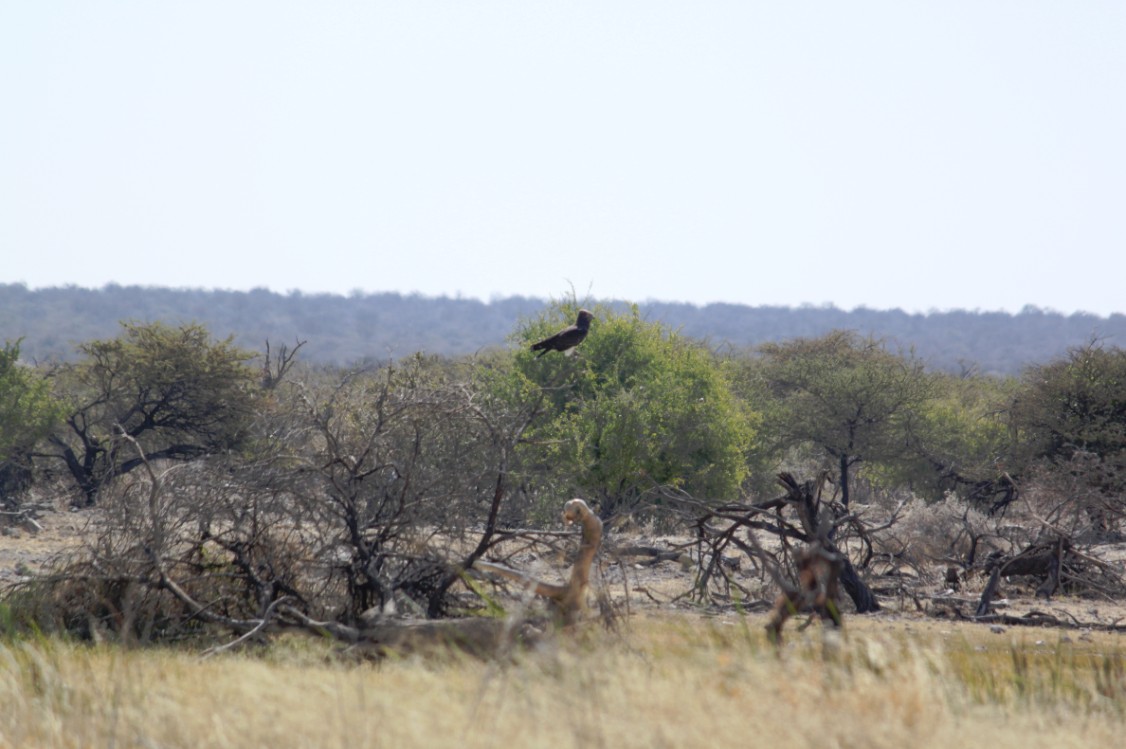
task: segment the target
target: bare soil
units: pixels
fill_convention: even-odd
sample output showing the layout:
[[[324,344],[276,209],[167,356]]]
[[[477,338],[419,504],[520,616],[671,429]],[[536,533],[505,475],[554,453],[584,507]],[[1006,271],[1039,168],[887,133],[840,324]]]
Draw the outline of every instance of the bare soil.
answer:
[[[78,550],[97,511],[73,511],[51,508],[32,513],[26,518],[7,516],[0,519],[0,590],[33,575],[47,573],[53,563],[69,550]]]

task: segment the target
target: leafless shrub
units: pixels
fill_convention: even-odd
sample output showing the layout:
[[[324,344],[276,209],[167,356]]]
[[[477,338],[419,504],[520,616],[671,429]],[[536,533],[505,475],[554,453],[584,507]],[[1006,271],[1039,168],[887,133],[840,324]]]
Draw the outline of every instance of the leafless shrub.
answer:
[[[498,399],[486,384],[447,370],[442,362],[420,358],[398,366],[281,382],[271,393],[272,406],[260,414],[245,449],[238,454],[168,465],[148,461],[140,444],[120,433],[117,438],[144,461],[145,471],[121,476],[103,491],[101,522],[82,560],[69,562],[61,574],[42,581],[35,615],[62,628],[87,634],[104,629],[140,639],[194,632],[204,623],[219,623],[237,632],[248,632],[279,611],[278,602],[309,620],[355,623],[365,617],[406,613],[435,617],[476,600],[466,588],[458,588],[462,573],[499,541],[499,522],[516,468],[514,448],[539,403]]]
[[[879,539],[878,546],[881,553],[902,555],[918,566],[935,563],[953,564],[964,568],[973,567],[978,558],[1009,544],[1002,544],[998,528],[1000,521],[983,513],[976,504],[971,503],[952,493],[948,493],[941,501],[929,503],[915,496],[904,504],[898,523],[886,531]]]
[[[697,557],[699,568],[693,591],[697,598],[730,597],[733,589],[743,597],[750,597],[751,591],[740,582],[726,563],[728,552],[742,552],[769,574],[780,589],[801,589],[797,560],[814,543],[840,561],[839,582],[860,613],[878,611],[881,605],[858,571],[871,560],[873,552],[871,534],[895,523],[895,514],[874,525],[847,511],[827,494],[828,473],[821,473],[816,480],[800,482],[791,474],[780,473],[777,480],[786,493],[774,499],[752,503],[735,503],[712,506],[685,496],[670,497],[680,513],[691,520],[698,538]],[[760,533],[775,538],[775,548],[768,548],[757,538]]]

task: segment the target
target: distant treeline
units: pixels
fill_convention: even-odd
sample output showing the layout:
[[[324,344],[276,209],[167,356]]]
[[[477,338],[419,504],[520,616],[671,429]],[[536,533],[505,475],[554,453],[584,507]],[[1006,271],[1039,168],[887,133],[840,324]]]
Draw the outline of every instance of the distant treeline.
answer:
[[[0,284],[0,342],[20,340],[23,359],[39,362],[74,359],[77,342],[116,337],[121,321],[181,323],[196,322],[207,326],[217,338],[231,335],[239,346],[261,351],[267,339],[275,346],[307,340],[301,353],[308,362],[342,365],[404,357],[419,351],[455,356],[508,345],[521,320],[539,315],[549,300],[516,296],[489,301],[392,293],[339,295],[291,293],[281,294],[262,289],[247,292],[108,285],[98,290],[72,286],[32,290],[21,284]],[[649,302],[637,304],[643,317],[702,340],[718,351],[743,351],[764,342],[816,336],[837,328],[886,339],[893,345],[911,349],[933,369],[1016,375],[1029,364],[1044,363],[1096,337],[1115,347],[1126,343],[1126,315],[1061,314],[1028,306],[1017,315],[999,312],[954,311],[923,314],[865,309],[847,311],[832,307],[785,307]],[[617,309],[628,307],[627,301],[603,302]]]

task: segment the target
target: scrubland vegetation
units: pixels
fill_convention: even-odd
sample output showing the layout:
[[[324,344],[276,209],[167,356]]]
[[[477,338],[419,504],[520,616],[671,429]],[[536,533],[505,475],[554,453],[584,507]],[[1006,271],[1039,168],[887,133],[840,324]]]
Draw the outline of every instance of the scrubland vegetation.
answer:
[[[1126,491],[1126,351],[1094,341],[1011,377],[939,372],[890,342],[843,330],[722,353],[632,311],[598,307],[589,337],[569,355],[532,356],[526,345],[574,319],[579,300],[568,299],[513,326],[508,347],[455,358],[421,355],[342,368],[303,361],[304,341],[249,351],[197,324],[123,323],[118,335],[81,344],[73,361],[29,366],[12,340],[0,354],[0,522],[11,540],[67,507],[90,522],[79,539],[52,563],[0,577],[2,739],[14,746],[218,746],[268,742],[278,746],[545,745],[690,746],[774,736],[794,745],[1105,745],[1123,729],[1126,692],[1120,606],[1126,595],[1121,550]],[[559,510],[570,497],[583,497],[604,523],[586,620],[565,628],[515,580],[561,579],[575,550],[574,536],[559,526]],[[779,588],[788,591],[809,548],[820,548],[839,582],[845,634],[790,625],[780,645],[768,644],[762,624]],[[434,623],[439,647],[400,647],[384,633],[421,622]],[[1023,617],[998,608],[1002,594],[1046,602]],[[487,623],[487,638],[467,645],[468,622]],[[676,568],[659,583],[641,576],[662,566]],[[485,568],[517,570],[502,580]]]

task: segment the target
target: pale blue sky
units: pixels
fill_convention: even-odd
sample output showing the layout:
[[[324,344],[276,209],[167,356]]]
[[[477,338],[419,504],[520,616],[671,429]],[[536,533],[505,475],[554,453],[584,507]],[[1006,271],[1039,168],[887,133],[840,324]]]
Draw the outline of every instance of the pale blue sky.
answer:
[[[0,0],[0,281],[42,286],[124,284],[311,292],[396,291],[433,295],[558,297],[571,289],[600,298],[883,308],[1017,310],[1027,304],[1061,311],[1126,312],[1126,2],[970,2],[568,0],[343,2]]]

